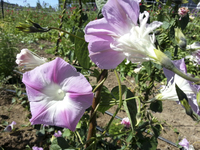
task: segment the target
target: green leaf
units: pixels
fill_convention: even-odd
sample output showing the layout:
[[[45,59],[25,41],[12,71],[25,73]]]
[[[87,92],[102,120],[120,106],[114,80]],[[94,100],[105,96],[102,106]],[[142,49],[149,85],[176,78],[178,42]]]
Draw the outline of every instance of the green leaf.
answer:
[[[162,112],[163,108],[162,107],[162,101],[157,101],[159,100],[156,101],[151,103],[150,105],[150,109],[155,112]]]
[[[61,150],[69,148],[68,142],[62,137],[58,137],[54,139],[51,146],[50,145],[50,150]]]
[[[76,127],[76,129],[80,129],[81,127],[81,122],[79,121]]]
[[[95,0],[96,5],[98,9],[98,10],[102,10],[103,6],[106,4],[107,0]]]
[[[64,137],[69,137],[71,135],[71,131],[68,129],[64,129],[64,131],[62,135]]]
[[[112,97],[111,93],[110,92],[107,87],[103,86],[102,88],[101,95],[101,99],[100,104],[98,108],[98,112],[99,111],[103,113],[113,106],[115,103],[111,103]]]
[[[91,72],[91,76],[98,77],[99,77],[100,73],[97,69],[94,69],[92,73]]]
[[[154,136],[150,138],[149,137],[145,138],[145,141],[143,142],[142,143],[141,149],[146,150],[156,150],[158,143],[157,138]]]
[[[119,100],[119,86],[115,86],[117,87],[114,87],[111,91],[112,96],[117,100]],[[128,88],[124,85],[121,85],[122,92],[122,96],[124,94],[127,89]]]
[[[88,45],[85,41],[84,38],[84,34],[83,30],[79,29],[76,32],[76,36],[81,37],[79,38],[83,38],[84,39],[75,38],[75,56],[76,56],[78,61],[81,66],[88,69],[89,67],[90,69],[91,64],[89,56]]]
[[[151,61],[147,61],[149,62],[144,62],[143,65],[146,69],[147,73],[150,75],[153,69],[152,70],[152,65]]]
[[[170,27],[170,23],[165,21],[164,21],[162,26],[164,29],[168,29]]]
[[[59,145],[55,144],[51,144],[53,145],[50,145],[50,150],[62,150],[62,149]]]
[[[172,2],[173,1],[169,0],[166,2],[166,6],[171,6]]]
[[[157,139],[160,134],[161,129],[162,130],[161,126],[157,124],[158,125],[152,126],[153,133],[154,131],[154,135]]]
[[[132,129],[133,131],[134,129],[134,128],[137,122],[136,118],[137,110],[137,106],[136,101],[135,99],[131,99],[133,100],[124,101],[123,106],[124,104],[124,108],[130,120],[131,125]],[[126,95],[126,99],[129,98],[134,97],[134,94],[128,89],[127,88]]]
[[[178,84],[175,84],[176,90],[179,100],[180,101],[184,100],[185,99],[188,103],[188,100],[187,95],[176,85]]]

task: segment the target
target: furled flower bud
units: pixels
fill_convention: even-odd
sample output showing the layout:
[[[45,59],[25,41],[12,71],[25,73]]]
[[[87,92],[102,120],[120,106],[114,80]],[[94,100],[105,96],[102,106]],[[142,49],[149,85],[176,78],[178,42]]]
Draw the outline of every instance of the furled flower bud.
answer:
[[[17,29],[23,32],[30,33],[43,32],[47,32],[51,30],[51,29],[43,27],[42,27],[38,24],[30,20],[25,21],[29,23],[30,24],[23,23],[19,23],[19,25],[15,27],[17,28]]]
[[[43,64],[47,62],[47,59],[39,56],[36,54],[27,49],[22,49],[20,54],[17,54],[16,59],[17,57],[16,62],[19,66],[24,66],[24,69],[34,69],[34,68]]]
[[[193,116],[193,112],[191,107],[186,99],[184,99],[180,101],[181,103],[184,107],[187,115],[192,116]]]
[[[16,125],[16,122],[14,120],[12,123],[7,126],[4,130],[6,132],[11,132],[12,131],[14,127],[12,126]]]
[[[181,49],[185,49],[187,45],[187,42],[184,35],[181,30],[182,29],[176,28],[175,29],[175,40],[177,44]]]
[[[189,11],[188,7],[182,7],[178,9],[178,13],[181,18],[180,19],[183,17],[185,17]]]
[[[200,92],[198,92],[196,96],[198,106],[200,109]]]

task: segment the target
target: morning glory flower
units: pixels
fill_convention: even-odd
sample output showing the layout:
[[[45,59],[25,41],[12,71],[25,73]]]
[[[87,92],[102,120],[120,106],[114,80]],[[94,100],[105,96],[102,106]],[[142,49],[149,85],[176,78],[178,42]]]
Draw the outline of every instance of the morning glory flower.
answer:
[[[122,119],[121,124],[125,126],[126,128],[130,128],[131,126],[131,125],[130,121],[128,117],[126,117]]]
[[[57,137],[61,137],[62,136],[62,132],[59,130],[58,132],[54,133],[54,136]]]
[[[171,71],[164,68],[164,73],[167,78],[167,86],[162,87],[161,92],[161,93],[156,96],[156,99],[161,100],[168,100],[175,101],[179,103],[179,99],[177,94],[176,92],[175,83],[187,96],[189,104],[193,110],[193,111],[199,115],[200,115],[200,113],[196,98],[196,95],[200,88],[199,85],[195,85],[191,82],[183,78]],[[186,66],[183,58],[179,60],[173,61],[174,65],[181,71],[184,73],[187,73]]]
[[[12,123],[7,126],[4,130],[6,132],[11,132],[13,130],[14,126],[15,124],[16,126],[16,122],[14,120]]]
[[[30,102],[30,108],[32,116],[30,120],[32,125],[37,124],[53,125],[61,127],[71,129],[69,130],[75,131],[77,124],[84,113],[86,109],[92,105],[93,97],[92,88],[87,80],[81,73],[77,72],[75,68],[60,58],[56,58],[56,59],[50,62],[44,64],[34,69],[23,74],[23,78],[22,81],[26,86],[27,95]]]
[[[106,69],[112,69],[117,67],[125,58],[129,61],[136,63],[141,63],[145,61],[152,60],[156,60],[157,56],[154,50],[156,49],[154,44],[155,40],[155,34],[149,34],[153,32],[153,30],[161,26],[162,24],[161,22],[155,21],[150,24],[147,23],[150,14],[146,11],[140,14],[139,4],[140,0],[108,0],[104,6],[102,10],[103,18],[96,20],[90,22],[85,28],[85,40],[89,43],[88,47],[89,51],[89,55],[91,59],[99,68]],[[139,26],[138,23],[138,19],[139,21]]]
[[[25,70],[26,69],[34,69],[34,68],[47,62],[47,59],[39,56],[33,52],[29,51],[31,50],[26,49],[22,49],[20,53],[18,54],[17,54],[16,58],[16,62],[18,65],[19,66],[23,66]]]
[[[180,19],[181,21],[181,18],[186,16],[189,11],[188,7],[182,7],[178,9],[178,14],[180,17],[179,21]]]
[[[194,150],[194,148],[191,144],[190,146],[189,143],[185,137],[180,143],[179,141],[179,145],[183,147],[184,147],[185,150]]]

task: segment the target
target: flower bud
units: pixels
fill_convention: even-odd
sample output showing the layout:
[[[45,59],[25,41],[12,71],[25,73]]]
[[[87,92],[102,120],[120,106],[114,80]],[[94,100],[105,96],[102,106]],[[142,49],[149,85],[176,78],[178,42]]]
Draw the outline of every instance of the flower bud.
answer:
[[[187,115],[191,116],[192,118],[193,116],[193,112],[191,107],[186,99],[184,99],[180,101],[181,103],[184,107]]]
[[[197,102],[197,103],[200,110],[200,91],[199,91],[196,96]]]
[[[14,120],[12,123],[7,126],[4,130],[6,132],[11,132],[12,131],[14,127],[12,126],[16,125],[16,122]]]
[[[184,35],[181,30],[182,29],[176,28],[175,29],[175,40],[177,44],[181,49],[185,49],[187,45],[187,42]]]
[[[128,117],[126,117],[122,119],[121,124],[123,124],[126,128],[130,128],[131,126],[131,125],[130,121]]]
[[[19,23],[19,25],[15,27],[17,28],[21,31],[28,33],[42,32],[46,32],[50,31],[50,29],[42,27],[38,24],[30,20],[27,21],[27,22],[32,24],[33,25],[23,23]]]
[[[27,49],[22,49],[20,54],[17,54],[16,59],[17,57],[16,62],[18,65],[19,66],[24,66],[24,69],[34,69],[34,68],[43,64],[47,62],[47,59],[36,55],[36,54]]]

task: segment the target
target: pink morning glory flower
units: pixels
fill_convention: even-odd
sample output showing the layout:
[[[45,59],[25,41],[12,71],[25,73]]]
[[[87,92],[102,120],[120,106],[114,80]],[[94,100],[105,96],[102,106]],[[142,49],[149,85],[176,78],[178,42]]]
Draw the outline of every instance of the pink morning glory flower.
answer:
[[[6,132],[11,132],[13,130],[14,126],[15,124],[16,126],[16,122],[14,120],[12,123],[7,126],[4,130]]]
[[[62,136],[62,132],[59,130],[58,132],[54,133],[54,136],[57,137],[61,137]]]
[[[178,9],[178,14],[181,18],[179,19],[180,21],[182,17],[185,17],[189,11],[188,7],[182,7]]]
[[[47,59],[39,56],[36,54],[27,49],[22,49],[20,53],[18,54],[17,54],[16,58],[16,62],[18,65],[19,66],[23,66],[25,70],[26,69],[34,69],[34,68],[47,62]]]
[[[130,121],[128,117],[126,117],[122,119],[121,124],[125,126],[126,128],[130,128],[131,126],[131,125]]]
[[[180,143],[179,141],[179,145],[185,148],[185,150],[194,150],[194,148],[191,144],[190,146],[189,143],[185,137]]]
[[[44,64],[34,69],[23,74],[23,78],[22,81],[26,86],[27,95],[30,102],[30,108],[32,116],[30,120],[31,124],[38,124],[53,125],[61,127],[71,129],[69,130],[75,131],[76,126],[86,109],[92,105],[93,97],[92,88],[87,80],[81,73],[77,72],[75,68],[62,59],[61,58],[57,58],[50,62]]]
[[[126,58],[128,62],[130,61],[134,63],[139,63],[150,60],[156,60],[157,56],[154,51],[155,47],[154,42],[155,42],[155,38],[154,34],[148,35],[155,29],[162,25],[162,23],[157,21],[152,22],[151,24],[147,24],[148,19],[150,14],[145,10],[144,13],[140,14],[139,4],[140,0],[108,0],[104,6],[102,10],[103,18],[89,22],[85,28],[85,40],[89,43],[88,47],[89,51],[89,56],[94,63],[99,67],[103,69],[114,69]],[[138,19],[139,21],[139,26],[138,23]]]
[[[35,146],[31,148],[33,149],[31,150],[44,150],[42,149],[44,148]]]

